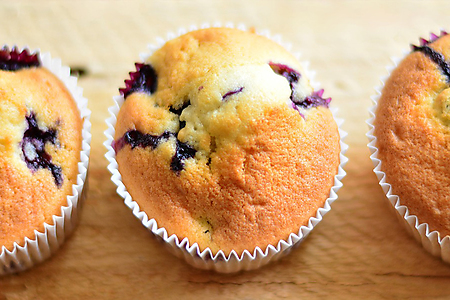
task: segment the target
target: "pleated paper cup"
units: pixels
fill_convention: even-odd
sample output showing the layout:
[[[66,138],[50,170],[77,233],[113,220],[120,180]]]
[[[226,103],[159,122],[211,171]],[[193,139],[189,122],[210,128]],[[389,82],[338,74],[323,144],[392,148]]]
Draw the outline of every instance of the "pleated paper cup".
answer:
[[[429,224],[420,220],[417,215],[411,214],[407,206],[402,203],[402,199],[393,192],[393,188],[386,178],[386,174],[383,170],[383,160],[378,156],[377,138],[374,134],[375,130],[375,123],[379,101],[382,94],[385,83],[393,71],[410,52],[405,50],[402,57],[391,57],[392,65],[387,67],[388,75],[381,78],[381,85],[375,88],[376,94],[371,97],[373,106],[369,110],[370,117],[366,122],[370,128],[366,135],[369,140],[368,147],[371,153],[370,157],[374,165],[374,171],[379,181],[381,187],[392,207],[395,211],[398,218],[406,229],[428,252],[450,264],[450,236],[442,236],[437,230],[430,230]],[[438,38],[439,35],[431,34],[431,41]],[[422,44],[429,42],[424,39],[420,39]]]
[[[191,265],[201,269],[212,270],[222,273],[231,273],[243,270],[252,270],[283,257],[300,244],[304,239],[323,218],[325,214],[331,210],[331,205],[337,198],[337,192],[342,186],[341,180],[346,174],[343,168],[348,159],[344,155],[348,147],[342,140],[347,135],[340,127],[344,120],[335,117],[335,120],[339,127],[341,153],[340,154],[340,163],[337,173],[334,177],[334,185],[331,189],[328,198],[322,207],[318,209],[315,216],[310,218],[307,226],[301,226],[296,232],[292,232],[286,240],[281,240],[275,245],[270,245],[264,249],[257,247],[252,251],[244,250],[240,256],[233,249],[228,256],[221,249],[216,253],[207,248],[202,251],[197,243],[190,241],[186,238],[180,239],[175,234],[169,235],[165,228],[158,225],[157,221],[143,211],[128,192],[122,181],[112,144],[114,139],[117,116],[124,99],[123,95],[114,97],[114,105],[109,110],[111,117],[106,120],[108,128],[105,132],[107,139],[104,144],[107,149],[106,157],[109,162],[108,169],[112,174],[111,179],[117,186],[117,192],[124,200],[125,205],[129,207],[137,218],[175,255],[183,259]],[[166,38],[158,38],[156,44],[148,46],[149,52],[140,54],[142,62],[146,61],[149,56],[168,41],[193,30],[215,27],[222,27],[235,28],[246,31],[246,27],[242,25],[236,27],[231,24],[205,24],[199,27],[192,26],[188,30],[181,28],[175,33],[169,33]],[[265,36],[284,46],[289,51],[290,45],[282,42],[280,36],[273,36],[267,31],[257,32],[257,34]],[[308,63],[304,61],[302,64],[310,81],[315,74],[306,70]],[[316,91],[319,84],[311,82]],[[331,107],[334,116],[337,110]],[[295,54],[298,59],[300,54]]]
[[[2,246],[0,257],[0,275],[19,272],[30,268],[36,264],[41,263],[55,253],[74,229],[77,225],[79,213],[83,200],[86,196],[87,186],[87,178],[90,149],[91,134],[90,111],[87,106],[87,99],[82,96],[82,88],[77,86],[77,78],[70,76],[70,68],[62,65],[60,59],[54,58],[48,53],[41,53],[38,49],[32,52],[37,54],[42,67],[44,67],[58,77],[64,84],[76,102],[81,117],[83,122],[82,131],[82,145],[78,165],[78,174],[76,179],[76,183],[72,187],[72,194],[67,197],[67,205],[61,207],[60,214],[52,216],[53,224],[44,223],[44,231],[35,230],[35,236],[31,239],[25,236],[23,245],[14,243],[13,249],[8,250],[6,247]],[[20,52],[24,50],[28,51],[28,47],[24,47]]]

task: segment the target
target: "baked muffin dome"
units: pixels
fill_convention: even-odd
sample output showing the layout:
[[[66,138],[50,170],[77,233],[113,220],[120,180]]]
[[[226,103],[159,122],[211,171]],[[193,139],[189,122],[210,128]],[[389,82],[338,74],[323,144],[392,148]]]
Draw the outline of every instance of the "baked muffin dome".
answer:
[[[16,243],[23,246],[26,237],[33,239],[35,235],[35,230],[43,232],[45,223],[53,224],[52,215],[61,215],[61,207],[67,204],[67,196],[72,194],[72,186],[76,181],[78,170],[77,164],[80,159],[82,122],[76,104],[64,85],[57,77],[40,65],[37,55],[29,55],[27,51],[18,52],[17,49],[10,50],[4,48],[0,50],[0,244],[10,251]]]
[[[214,253],[221,249],[226,255],[233,250],[239,254],[246,250],[252,251],[257,246],[263,249],[270,244],[275,245],[282,239],[287,239],[290,233],[297,232],[323,205],[328,197],[338,169],[340,148],[338,128],[328,107],[330,100],[322,98],[323,91],[313,91],[299,62],[283,48],[267,38],[248,32],[226,28],[210,28],[191,32],[168,42],[138,67],[121,91],[125,99],[117,118],[113,144],[123,183],[140,208],[171,234],[177,235],[180,240],[187,237],[191,244],[197,243],[202,250],[209,247]]]
[[[393,194],[398,195],[400,199],[400,204],[407,206],[410,214],[417,216],[419,223],[428,223],[430,231],[437,230],[442,238],[450,233],[450,69],[449,65],[450,57],[450,36],[444,33],[441,37],[433,35],[430,41],[422,40],[421,46],[413,46],[413,51],[407,56],[403,60],[391,74],[385,85],[379,100],[374,123],[375,127],[374,134],[377,139],[378,157],[382,162],[381,169],[386,175],[386,181],[391,184]]]

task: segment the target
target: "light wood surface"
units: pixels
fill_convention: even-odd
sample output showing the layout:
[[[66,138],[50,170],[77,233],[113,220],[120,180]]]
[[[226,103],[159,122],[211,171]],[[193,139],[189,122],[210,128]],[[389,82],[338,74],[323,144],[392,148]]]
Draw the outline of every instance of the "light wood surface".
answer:
[[[442,28],[450,31],[450,1],[349,1],[239,0],[217,1],[202,0],[152,1],[0,1],[0,43],[38,48],[62,59],[63,64],[88,71],[79,80],[92,112],[92,146],[89,183],[90,188],[76,232],[51,259],[24,273],[0,278],[0,299],[161,299],[323,299],[450,299],[450,266],[429,255],[402,227],[391,210],[373,173],[365,136],[371,96],[392,56],[399,56],[421,37],[427,37],[430,31],[437,32]],[[165,250],[131,213],[116,193],[106,166],[104,142],[105,120],[108,116],[107,109],[142,52],[158,37],[182,27],[214,21],[240,23],[280,34],[310,62],[310,68],[317,72],[316,78],[339,109],[338,116],[346,119],[343,127],[349,134],[346,140],[350,147],[347,154],[350,160],[346,167],[347,176],[331,211],[300,247],[282,260],[255,271],[231,275],[223,275],[194,269]]]

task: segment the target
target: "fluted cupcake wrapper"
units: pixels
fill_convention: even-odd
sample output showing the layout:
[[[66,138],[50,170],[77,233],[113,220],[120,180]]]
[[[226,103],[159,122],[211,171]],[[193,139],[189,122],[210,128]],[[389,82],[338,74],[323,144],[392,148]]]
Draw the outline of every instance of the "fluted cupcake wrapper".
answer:
[[[45,223],[43,233],[35,229],[35,238],[31,239],[25,237],[25,242],[23,246],[19,245],[16,242],[12,251],[2,247],[0,255],[0,275],[19,272],[27,269],[45,260],[55,253],[76,226],[80,209],[87,190],[87,177],[89,160],[91,136],[91,128],[90,117],[91,113],[87,106],[87,99],[82,96],[82,88],[77,86],[77,78],[70,76],[70,68],[62,65],[60,59],[54,58],[48,53],[41,53],[38,49],[33,52],[38,54],[42,66],[46,68],[58,77],[65,85],[76,102],[83,122],[82,133],[82,145],[78,167],[77,183],[72,186],[72,195],[67,197],[67,206],[61,207],[61,215],[53,215],[53,225]]]
[[[370,128],[366,135],[369,140],[368,147],[371,153],[370,157],[374,165],[374,171],[385,194],[387,199],[391,204],[396,213],[397,217],[407,230],[428,252],[437,257],[439,257],[445,262],[450,263],[450,236],[442,237],[438,231],[431,231],[427,223],[420,222],[417,216],[410,213],[407,206],[401,204],[399,196],[393,193],[391,184],[386,181],[386,174],[382,171],[383,165],[381,159],[378,157],[377,138],[374,134],[375,127],[374,123],[376,116],[376,112],[381,94],[386,81],[392,72],[399,64],[410,52],[405,50],[402,57],[391,57],[392,65],[387,67],[388,75],[381,78],[381,84],[375,88],[376,94],[371,97],[373,106],[369,110],[370,117],[366,122]],[[439,36],[432,33],[430,36],[430,41]],[[426,40],[421,38],[421,42]]]
[[[331,210],[331,205],[337,198],[337,192],[342,186],[341,180],[346,174],[343,168],[348,159],[344,155],[348,147],[342,140],[348,134],[340,128],[344,120],[335,118],[339,128],[341,153],[340,154],[340,164],[337,173],[334,177],[334,184],[323,207],[318,209],[316,216],[310,218],[307,226],[301,226],[298,231],[291,233],[288,239],[279,241],[276,246],[270,245],[264,249],[257,247],[252,252],[245,250],[240,256],[233,250],[229,255],[225,255],[223,251],[218,251],[215,255],[208,247],[202,252],[196,243],[191,244],[187,238],[180,239],[174,234],[169,236],[164,227],[159,227],[155,219],[150,218],[131,197],[122,181],[112,144],[115,132],[115,127],[119,110],[124,101],[124,96],[114,96],[115,105],[109,108],[111,117],[106,120],[108,128],[105,132],[107,139],[104,144],[107,149],[106,157],[109,162],[108,169],[112,174],[111,179],[117,186],[117,192],[124,200],[125,205],[129,207],[133,213],[158,239],[162,241],[171,252],[197,268],[217,271],[221,273],[231,273],[246,270],[256,269],[287,254],[301,242],[323,218],[325,214]],[[165,39],[158,38],[156,44],[148,46],[149,52],[140,55],[142,61],[146,61],[149,56],[168,41],[188,32],[203,28],[218,27],[228,27],[246,30],[245,26],[241,25],[223,24],[218,23],[214,24],[204,24],[200,27],[192,26],[187,30],[182,28],[175,33],[169,33]],[[256,33],[270,38],[290,50],[291,46],[282,42],[280,36],[273,36],[267,31]],[[301,62],[315,91],[319,84],[312,82],[314,74],[307,70],[309,62]],[[337,110],[332,108],[334,117]],[[300,54],[295,54],[298,59]]]

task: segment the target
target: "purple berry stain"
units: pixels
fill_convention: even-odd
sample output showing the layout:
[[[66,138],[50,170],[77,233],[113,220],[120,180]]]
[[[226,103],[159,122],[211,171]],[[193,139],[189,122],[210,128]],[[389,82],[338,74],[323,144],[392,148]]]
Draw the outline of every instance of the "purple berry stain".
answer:
[[[235,94],[239,93],[243,91],[244,87],[239,87],[241,88],[238,88],[234,90],[230,91],[226,93],[222,96],[222,101],[226,101],[228,100],[227,98]]]
[[[27,166],[30,170],[34,172],[41,168],[46,168],[51,172],[57,186],[60,188],[63,182],[62,168],[52,163],[52,158],[45,150],[45,144],[48,143],[57,144],[57,133],[55,129],[41,130],[38,125],[35,114],[33,112],[26,116],[27,128],[24,133],[23,139],[21,145],[23,156]]]
[[[116,153],[117,154],[126,144],[130,145],[132,149],[139,147],[144,148],[148,147],[152,150],[156,149],[161,142],[166,141],[173,135],[175,138],[175,133],[169,132],[167,131],[160,135],[144,134],[137,130],[130,130],[124,134],[124,136],[117,140],[113,142],[113,147]],[[176,143],[176,150],[174,155],[172,158],[170,166],[172,170],[178,174],[184,167],[184,160],[195,156],[196,151],[193,147],[186,143],[181,142],[177,138]]]
[[[161,141],[166,140],[171,136],[171,132],[165,132],[159,136],[147,134],[142,134],[140,131],[136,130],[131,130],[127,132],[126,132],[124,136],[124,143],[130,145],[132,149],[136,148],[137,147],[142,147],[144,148],[149,147],[153,150],[154,149],[158,146]]]
[[[324,99],[323,97],[324,90],[322,89],[316,92],[314,92],[309,96],[308,96],[303,99],[298,99],[294,96],[295,94],[295,86],[298,82],[300,80],[301,74],[292,68],[286,65],[277,63],[269,62],[269,66],[271,67],[274,72],[284,77],[288,80],[291,90],[290,98],[292,102],[292,108],[298,111],[303,118],[306,117],[300,112],[300,108],[307,109],[319,106],[324,106],[328,108],[331,101],[331,98]]]
[[[442,31],[440,36],[434,35],[436,34],[431,34],[430,39],[431,40],[427,40],[422,38],[420,40],[420,46],[412,45],[411,46],[413,52],[421,52],[439,66],[442,72],[446,77],[448,82],[450,82],[450,65],[445,59],[444,55],[438,52],[429,46],[429,44],[435,41],[441,37],[447,35],[448,32]]]
[[[299,107],[306,109],[319,106],[324,106],[328,108],[331,101],[331,98],[322,98],[324,91],[322,88],[321,90],[315,91],[309,96],[305,97],[304,101],[298,102],[293,101],[294,104]]]
[[[301,76],[301,74],[295,70],[288,66],[284,64],[280,64],[271,62],[269,62],[269,65],[275,73],[280,75],[284,77],[288,80],[291,90],[291,94],[290,99],[293,100],[294,96],[295,84],[297,84]]]
[[[29,54],[27,50],[22,50],[24,51],[19,52],[19,50],[15,47],[10,50],[6,47],[5,47],[0,50],[0,70],[9,71],[16,71],[21,69],[35,67],[39,67],[40,63],[37,54]]]
[[[136,72],[130,72],[130,79],[125,81],[125,88],[119,89],[120,93],[124,96],[125,99],[131,94],[135,92],[142,92],[151,94],[156,91],[157,83],[157,75],[153,67],[148,64],[136,63]]]

